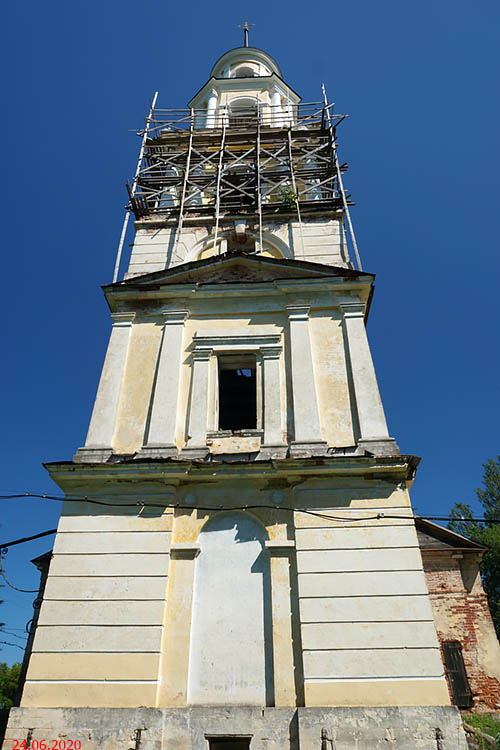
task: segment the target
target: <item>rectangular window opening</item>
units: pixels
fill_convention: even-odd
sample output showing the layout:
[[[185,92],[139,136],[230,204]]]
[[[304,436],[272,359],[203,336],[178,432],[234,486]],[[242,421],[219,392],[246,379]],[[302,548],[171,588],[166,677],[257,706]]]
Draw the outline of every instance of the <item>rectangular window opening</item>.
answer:
[[[237,736],[229,737],[207,737],[209,745],[209,750],[249,750],[251,737],[245,736],[246,737]]]
[[[449,681],[452,694],[453,702],[458,708],[465,709],[472,707],[473,703],[473,697],[470,688],[466,672],[461,643],[457,641],[443,641],[442,646],[447,676]]]
[[[218,430],[225,430],[236,431],[257,429],[257,399],[256,376],[256,355],[223,355],[218,357],[219,407],[219,421]]]

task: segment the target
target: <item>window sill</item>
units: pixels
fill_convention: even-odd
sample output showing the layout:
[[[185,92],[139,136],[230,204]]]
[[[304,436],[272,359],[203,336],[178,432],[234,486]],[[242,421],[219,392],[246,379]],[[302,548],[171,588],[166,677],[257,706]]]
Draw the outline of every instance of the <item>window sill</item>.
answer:
[[[207,431],[207,439],[217,439],[237,437],[263,437],[264,431],[261,429],[244,429],[235,431],[229,430]]]

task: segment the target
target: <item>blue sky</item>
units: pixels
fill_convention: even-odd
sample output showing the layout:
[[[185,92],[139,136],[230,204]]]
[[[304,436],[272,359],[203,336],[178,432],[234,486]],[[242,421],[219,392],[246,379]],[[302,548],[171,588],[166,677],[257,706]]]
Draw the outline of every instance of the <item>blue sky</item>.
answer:
[[[445,0],[411,3],[398,0],[300,3],[292,1],[139,4],[128,0],[29,2],[4,6],[1,53],[4,58],[2,183],[3,233],[3,434],[0,490],[54,491],[40,461],[68,460],[84,440],[109,332],[109,318],[99,285],[111,280],[126,196],[124,182],[133,176],[140,139],[130,130],[141,126],[152,92],[159,89],[159,107],[182,107],[203,84],[219,54],[242,43],[237,24],[247,19],[255,24],[250,43],[269,51],[277,60],[288,83],[308,101],[319,100],[323,81],[338,110],[351,115],[340,128],[340,159],[350,164],[345,183],[357,205],[352,212],[364,268],[378,275],[369,325],[369,334],[391,432],[403,450],[423,457],[411,498],[420,514],[446,513],[455,500],[470,501],[481,480],[483,461],[499,453],[498,242],[498,93],[499,5],[492,0]],[[0,540],[9,540],[56,526],[59,510],[58,502],[37,500],[2,501]],[[28,561],[51,547],[48,539],[11,548],[4,562],[8,576],[19,588],[36,589],[39,574]],[[18,637],[31,616],[33,596],[2,588],[0,617]],[[18,660],[22,650],[0,645],[0,660]],[[0,639],[22,644],[14,635]]]

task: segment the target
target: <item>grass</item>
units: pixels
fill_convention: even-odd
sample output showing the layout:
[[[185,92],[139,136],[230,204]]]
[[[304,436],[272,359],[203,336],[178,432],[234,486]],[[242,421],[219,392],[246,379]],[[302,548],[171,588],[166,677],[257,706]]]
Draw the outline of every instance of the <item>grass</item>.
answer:
[[[469,725],[480,730],[484,733],[489,735],[497,739],[497,745],[500,749],[500,722],[496,717],[496,715],[488,714],[474,714],[462,712],[462,719]],[[487,748],[486,742],[480,740],[480,748]]]

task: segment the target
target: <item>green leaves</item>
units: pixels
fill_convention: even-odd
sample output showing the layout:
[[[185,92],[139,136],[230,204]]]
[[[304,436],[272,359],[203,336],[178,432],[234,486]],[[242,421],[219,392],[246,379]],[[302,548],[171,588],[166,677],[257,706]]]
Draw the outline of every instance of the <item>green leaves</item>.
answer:
[[[21,667],[20,663],[15,664],[10,667],[5,663],[0,663],[0,708],[11,708],[17,689]]]
[[[488,601],[497,634],[500,636],[500,525],[468,521],[473,515],[471,508],[466,503],[456,503],[451,510],[451,515],[453,519],[448,525],[450,529],[466,536],[488,547],[481,564],[481,572],[483,584],[488,597]],[[485,521],[500,521],[500,455],[495,459],[488,459],[483,465],[483,487],[476,490],[477,497],[483,508],[483,517]]]
[[[293,189],[290,185],[286,185],[281,187],[279,191],[279,197],[282,204],[283,209],[287,210],[292,211],[296,210],[297,206],[297,196]]]

